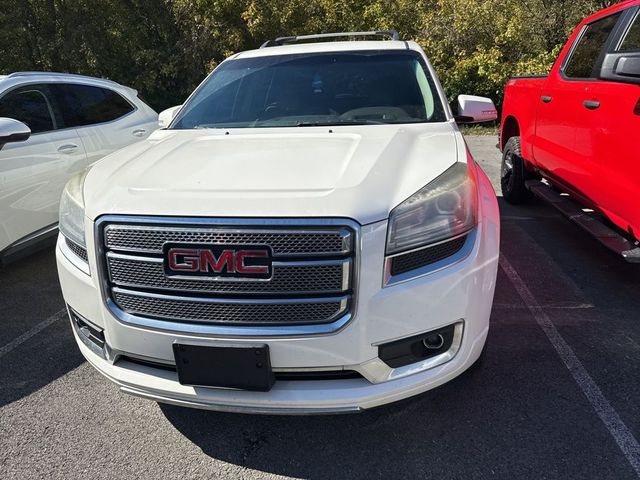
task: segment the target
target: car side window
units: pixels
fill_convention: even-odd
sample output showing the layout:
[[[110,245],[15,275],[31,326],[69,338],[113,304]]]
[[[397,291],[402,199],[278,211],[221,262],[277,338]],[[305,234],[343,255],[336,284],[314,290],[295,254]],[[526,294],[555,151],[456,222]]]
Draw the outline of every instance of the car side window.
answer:
[[[113,121],[126,115],[136,109],[126,100],[113,90],[94,86],[77,84],[55,84],[50,86],[52,92],[61,112],[65,127],[79,127]]]
[[[632,51],[640,51],[640,11],[636,16],[631,26],[627,32],[618,50],[623,52]]]
[[[619,12],[596,21],[586,26],[575,47],[564,69],[564,73],[567,77],[574,78],[597,78],[597,72],[600,66],[601,60],[601,53],[610,35],[617,23],[622,13]]]
[[[55,129],[55,123],[53,119],[52,109],[44,91],[44,87],[36,85],[29,85],[12,90],[0,98],[0,117],[6,117],[15,119],[24,123],[31,129],[32,134],[40,133],[50,131]]]

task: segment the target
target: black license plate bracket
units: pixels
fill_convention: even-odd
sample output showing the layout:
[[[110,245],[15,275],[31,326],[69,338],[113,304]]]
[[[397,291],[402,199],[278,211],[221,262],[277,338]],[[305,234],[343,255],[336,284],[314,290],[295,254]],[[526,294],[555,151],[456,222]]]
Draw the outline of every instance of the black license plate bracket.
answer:
[[[269,391],[273,386],[275,379],[270,363],[269,346],[265,344],[226,344],[222,346],[174,343],[173,348],[180,384],[193,386],[227,388],[257,391]]]

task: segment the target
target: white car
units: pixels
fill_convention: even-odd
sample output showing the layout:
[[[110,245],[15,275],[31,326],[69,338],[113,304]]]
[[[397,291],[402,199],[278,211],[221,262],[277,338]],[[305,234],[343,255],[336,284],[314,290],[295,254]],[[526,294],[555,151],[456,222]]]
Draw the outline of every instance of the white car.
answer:
[[[158,128],[158,117],[156,112],[139,99],[135,90],[107,80],[68,74],[41,72],[23,72],[0,77],[0,263],[11,261],[55,239],[57,233],[58,207],[64,185],[72,176],[106,155],[149,136],[152,131]]]
[[[394,32],[334,34],[335,36],[392,35],[393,40],[323,41],[327,35],[278,39],[257,50],[238,53],[220,64],[181,107],[159,115],[168,128],[154,132],[149,139],[113,154],[67,184],[62,203],[57,258],[60,281],[79,348],[90,363],[126,393],[184,406],[243,412],[282,413],[355,412],[418,394],[453,379],[480,358],[488,331],[499,253],[499,212],[493,187],[470,155],[430,63],[417,43],[398,40]],[[460,119],[481,111],[481,120],[495,119],[495,108],[487,99],[461,98]]]

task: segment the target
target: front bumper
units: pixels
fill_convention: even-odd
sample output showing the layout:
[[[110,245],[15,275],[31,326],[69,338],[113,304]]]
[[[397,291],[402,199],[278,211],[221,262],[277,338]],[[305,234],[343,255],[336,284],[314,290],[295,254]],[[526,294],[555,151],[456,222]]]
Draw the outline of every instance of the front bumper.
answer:
[[[100,357],[80,339],[78,332],[73,330],[82,354],[99,372],[118,385],[123,392],[155,401],[188,407],[241,413],[284,414],[323,414],[356,412],[413,396],[445,383],[460,374],[478,358],[486,338],[486,331],[474,340],[465,357],[458,357],[442,366],[395,380],[374,384],[365,379],[277,381],[270,392],[256,392],[185,386],[178,383],[176,372],[144,366],[126,361],[118,361],[116,365]],[[375,367],[373,363],[360,366],[364,369]]]
[[[355,316],[343,329],[331,334],[291,337],[224,338],[176,331],[156,330],[123,323],[117,320],[103,303],[96,274],[89,276],[71,262],[63,242],[58,241],[57,258],[60,280],[67,305],[82,317],[103,331],[106,345],[102,353],[83,341],[80,330],[74,327],[74,335],[83,354],[93,366],[127,393],[166,403],[224,411],[285,414],[331,413],[352,412],[379,406],[421,393],[451,380],[472,365],[480,355],[487,336],[496,276],[499,246],[499,216],[495,194],[483,173],[480,177],[480,219],[468,256],[420,277],[382,288],[386,221],[361,227],[360,276]],[[271,354],[271,363],[275,372],[351,370],[358,372],[363,377],[334,380],[279,380],[268,393],[186,386],[178,383],[177,372],[129,361],[124,356],[168,364],[174,363],[172,346],[174,342],[202,343],[202,341],[268,343]],[[460,324],[459,342],[444,363],[422,362],[394,369],[378,359],[378,345],[433,330],[452,324]],[[90,271],[97,272],[93,238],[88,238]]]

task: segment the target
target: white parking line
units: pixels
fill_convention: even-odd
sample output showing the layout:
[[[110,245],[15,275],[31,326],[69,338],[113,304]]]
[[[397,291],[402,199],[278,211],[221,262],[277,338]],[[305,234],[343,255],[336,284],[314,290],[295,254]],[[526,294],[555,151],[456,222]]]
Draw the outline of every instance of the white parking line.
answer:
[[[589,303],[567,302],[561,302],[559,303],[553,303],[538,305],[542,308],[546,309],[569,310],[591,309],[596,307],[594,305]],[[507,310],[516,309],[514,310],[523,309],[529,309],[526,305],[519,304],[501,303],[495,303],[494,301],[493,308],[496,309],[503,309]]]
[[[19,336],[7,344],[0,348],[0,358],[13,350],[52,324],[61,319],[66,317],[67,313],[66,309],[62,309],[38,324],[28,331]]]
[[[640,478],[640,445],[636,439],[615,410],[607,400],[600,389],[591,377],[572,349],[559,332],[541,306],[538,305],[536,299],[508,260],[501,253],[499,262],[501,267],[535,319],[551,343],[578,385],[618,445],[636,473]]]

